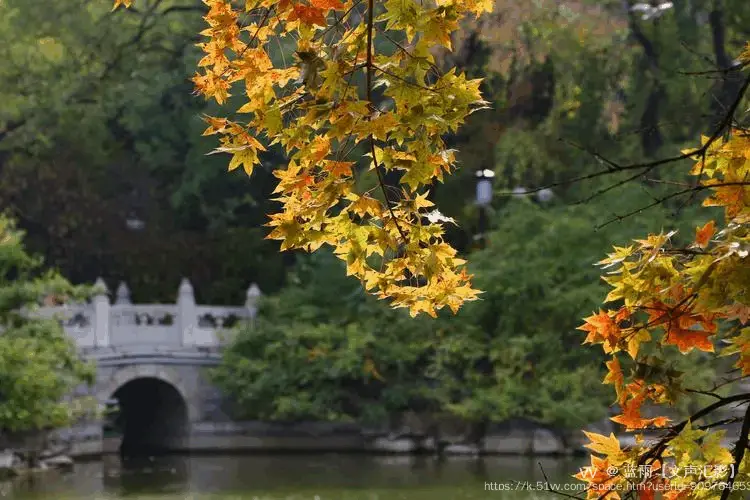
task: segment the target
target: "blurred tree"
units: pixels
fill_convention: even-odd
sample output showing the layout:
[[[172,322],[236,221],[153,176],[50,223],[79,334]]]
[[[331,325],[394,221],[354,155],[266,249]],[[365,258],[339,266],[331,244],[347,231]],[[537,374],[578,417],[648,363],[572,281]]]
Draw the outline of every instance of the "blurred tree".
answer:
[[[19,223],[28,233],[28,244],[75,282],[93,281],[99,275],[111,280],[126,279],[137,301],[173,300],[181,276],[192,278],[201,301],[239,303],[249,281],[257,281],[264,290],[274,291],[282,282],[284,259],[257,229],[271,209],[273,155],[268,157],[268,169],[251,183],[240,175],[227,175],[225,163],[214,156],[205,156],[212,144],[199,136],[206,104],[191,95],[192,86],[188,80],[198,56],[194,46],[201,21],[202,6],[188,1],[154,0],[115,16],[106,3],[77,0],[62,3],[10,0],[0,3],[0,38],[7,41],[0,49],[7,63],[0,68],[1,94],[5,104],[0,112],[0,203],[17,216]],[[129,229],[127,220],[143,222],[142,230]]]
[[[3,216],[0,220],[0,328],[3,332],[0,336],[0,429],[5,438],[27,436],[70,425],[79,417],[95,409],[86,398],[70,397],[74,388],[80,384],[93,383],[94,367],[80,359],[72,339],[66,334],[57,319],[34,316],[36,308],[41,305],[45,297],[54,297],[56,301],[73,301],[82,299],[89,292],[85,289],[71,286],[67,281],[55,273],[41,271],[42,261],[26,253],[23,244],[23,235],[11,220]]]
[[[329,254],[312,255],[299,263],[287,289],[265,300],[255,329],[241,330],[215,373],[217,383],[237,401],[239,414],[244,418],[281,419],[353,419],[368,422],[382,422],[386,417],[407,409],[451,414],[475,422],[524,417],[558,430],[575,429],[604,416],[609,401],[601,384],[601,355],[577,348],[581,341],[577,318],[593,310],[604,288],[594,264],[613,242],[624,242],[642,230],[674,223],[668,210],[632,219],[629,225],[611,225],[594,232],[591,225],[601,213],[648,199],[648,195],[634,186],[624,199],[570,207],[555,203],[542,207],[526,199],[516,199],[495,215],[497,224],[487,248],[471,255],[471,270],[484,293],[480,301],[466,305],[458,315],[413,319],[364,294],[358,281],[343,276],[340,263]],[[712,374],[692,366],[696,380]],[[689,227],[692,215],[685,213],[681,225]]]

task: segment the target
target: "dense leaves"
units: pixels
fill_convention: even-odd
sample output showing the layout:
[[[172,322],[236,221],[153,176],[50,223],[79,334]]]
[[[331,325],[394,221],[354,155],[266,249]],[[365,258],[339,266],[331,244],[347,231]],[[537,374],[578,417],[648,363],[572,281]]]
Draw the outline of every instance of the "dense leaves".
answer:
[[[81,384],[93,382],[94,368],[80,359],[72,339],[65,333],[57,318],[40,318],[35,311],[46,297],[54,297],[56,302],[80,300],[86,291],[73,287],[59,275],[40,271],[41,262],[25,252],[21,234],[11,221],[3,217],[0,221],[0,340],[0,427],[6,433],[39,431],[69,425],[78,417],[92,408],[86,399],[70,397],[72,390]]]
[[[319,419],[328,420],[354,420],[378,425],[395,412],[410,409],[440,412],[455,392],[472,390],[459,382],[471,378],[474,363],[481,354],[476,328],[454,317],[437,319],[411,318],[404,311],[394,310],[366,295],[357,281],[344,275],[342,263],[329,252],[321,251],[301,261],[291,279],[291,286],[278,295],[264,300],[259,319],[253,327],[239,331],[238,336],[225,354],[222,364],[215,372],[215,380],[237,402],[237,416],[277,420]]]
[[[492,10],[491,1],[442,1],[432,4],[405,2],[312,2],[308,4],[273,0],[249,1],[240,9],[227,0],[205,0],[208,41],[200,45],[206,55],[198,64],[200,70],[193,80],[198,92],[222,105],[230,98],[234,83],[243,81],[247,100],[235,111],[248,119],[208,117],[207,135],[219,134],[222,145],[215,151],[232,154],[228,169],[242,168],[250,175],[267,147],[257,139],[264,135],[271,144],[279,143],[289,158],[287,169],[276,172],[282,212],[271,216],[269,238],[282,240],[282,250],[298,248],[313,251],[327,243],[347,265],[347,273],[359,277],[366,289],[392,299],[395,307],[407,307],[413,315],[447,307],[454,311],[478,295],[453,248],[444,241],[441,216],[426,217],[432,206],[424,190],[454,168],[455,155],[444,143],[443,136],[456,130],[466,116],[485,105],[479,91],[480,80],[470,80],[454,69],[440,73],[435,65],[432,47],[452,48],[451,37],[462,18]],[[283,38],[294,40],[295,56],[277,63],[269,56]],[[376,176],[383,199],[357,189],[359,175]],[[377,38],[391,42],[395,49],[388,53],[376,53]],[[399,175],[398,186],[386,186],[384,178],[389,172]],[[356,73],[363,73],[364,82],[353,81]]]
[[[750,401],[748,394],[727,396],[715,391],[728,383],[717,382],[713,387],[689,387],[675,368],[665,361],[661,353],[702,351],[718,368],[720,357],[732,356],[735,370],[729,381],[741,379],[750,374],[750,337],[746,326],[750,309],[746,292],[748,285],[748,226],[750,211],[747,181],[750,165],[750,140],[745,129],[733,128],[723,137],[717,134],[702,139],[702,147],[684,152],[697,160],[690,173],[697,179],[697,189],[708,191],[702,206],[723,208],[723,221],[709,220],[697,227],[688,244],[680,245],[674,241],[675,231],[652,234],[627,246],[617,247],[599,265],[608,270],[604,278],[611,289],[605,300],[607,307],[588,317],[580,328],[587,333],[585,342],[600,345],[611,358],[606,364],[608,371],[603,383],[613,385],[621,413],[612,419],[632,431],[666,429],[657,443],[645,442],[639,437],[637,446],[625,449],[603,436],[591,435],[591,449],[600,456],[592,456],[592,466],[577,476],[590,484],[589,498],[597,498],[605,491],[634,491],[639,482],[645,495],[668,486],[665,498],[743,498],[745,492],[732,490],[732,484],[745,484],[750,478],[750,462],[745,456],[750,425],[750,411],[737,420],[743,423],[741,432],[730,440],[735,442],[732,452],[721,443],[728,437],[722,421],[716,422],[715,412],[733,403],[746,407]],[[697,389],[715,397],[714,402],[684,422],[674,422],[658,408],[674,405],[689,391]],[[636,477],[607,471],[608,467],[636,469],[647,465],[652,473]],[[656,408],[647,416],[643,411],[647,403]],[[709,424],[698,427],[699,421],[707,419]]]

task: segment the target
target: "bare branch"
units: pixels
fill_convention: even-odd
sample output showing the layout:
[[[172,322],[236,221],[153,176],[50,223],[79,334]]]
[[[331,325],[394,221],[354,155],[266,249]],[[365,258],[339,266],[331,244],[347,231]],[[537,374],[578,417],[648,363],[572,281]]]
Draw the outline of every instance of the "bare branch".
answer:
[[[750,433],[750,405],[746,410],[742,427],[738,441],[737,441],[734,453],[734,462],[736,467],[739,468],[745,453],[748,443],[748,436]],[[732,491],[732,487],[735,481],[738,471],[730,469],[726,487],[723,491],[721,496],[721,500],[727,500]]]

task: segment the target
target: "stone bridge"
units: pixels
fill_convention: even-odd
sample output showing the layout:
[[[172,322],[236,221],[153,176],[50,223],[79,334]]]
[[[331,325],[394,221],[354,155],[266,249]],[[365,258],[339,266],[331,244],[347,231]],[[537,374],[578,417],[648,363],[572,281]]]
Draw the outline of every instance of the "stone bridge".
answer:
[[[126,283],[119,284],[112,304],[104,282],[100,279],[96,284],[100,290],[88,304],[42,308],[41,315],[58,317],[84,357],[96,363],[97,377],[94,387],[79,387],[76,394],[94,396],[102,408],[110,407],[114,411],[104,421],[84,424],[60,433],[60,438],[73,443],[74,453],[84,454],[114,451],[121,447],[134,450],[189,449],[211,447],[213,429],[232,424],[221,408],[221,393],[209,383],[205,368],[219,363],[221,347],[228,341],[232,326],[242,321],[253,321],[260,292],[255,283],[248,287],[246,305],[238,307],[196,305],[193,287],[186,278],[179,285],[176,304],[132,304]]]

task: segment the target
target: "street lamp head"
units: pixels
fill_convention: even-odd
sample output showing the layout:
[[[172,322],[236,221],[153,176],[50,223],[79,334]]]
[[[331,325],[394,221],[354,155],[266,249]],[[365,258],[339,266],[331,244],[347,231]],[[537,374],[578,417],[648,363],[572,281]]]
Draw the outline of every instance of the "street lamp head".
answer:
[[[131,215],[126,218],[126,226],[128,230],[133,231],[142,231],[145,227],[145,222],[135,215]]]
[[[538,191],[536,195],[537,200],[541,203],[546,203],[552,200],[554,196],[554,192],[549,188],[545,188]]]
[[[488,169],[476,170],[477,183],[476,188],[476,204],[481,207],[485,207],[491,204],[492,198],[492,179],[495,175],[493,171]]]

